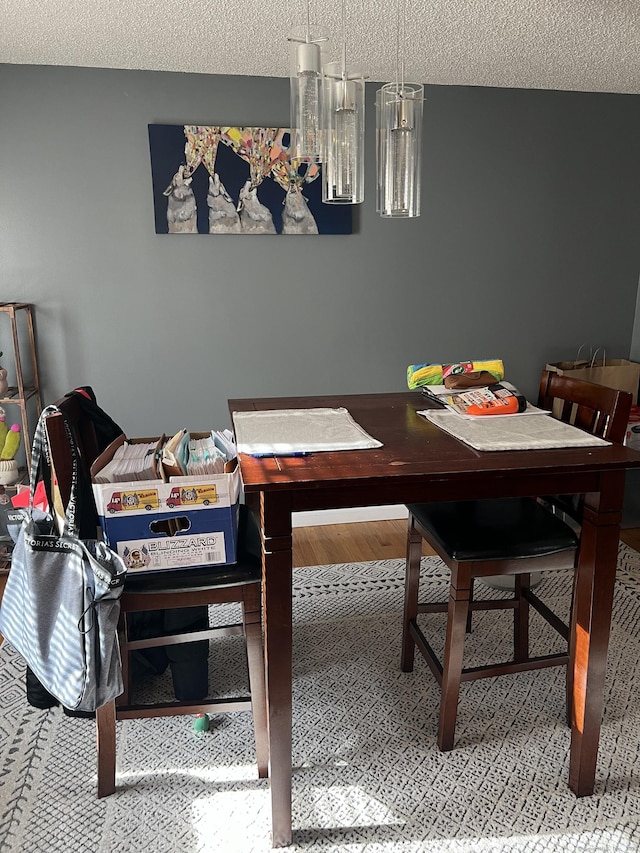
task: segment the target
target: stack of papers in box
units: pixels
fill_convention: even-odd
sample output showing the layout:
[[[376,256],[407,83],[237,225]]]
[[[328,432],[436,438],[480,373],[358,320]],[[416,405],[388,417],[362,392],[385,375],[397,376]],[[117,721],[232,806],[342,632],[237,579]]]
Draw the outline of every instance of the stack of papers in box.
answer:
[[[188,450],[189,434],[186,429],[180,429],[174,436],[167,440],[162,449],[161,459],[163,471],[167,477],[173,476],[177,476],[186,474],[186,465]]]
[[[95,477],[95,483],[123,482],[157,479],[158,475],[156,461],[156,452],[159,446],[158,440],[150,442],[140,442],[132,443],[125,441],[116,451],[112,459]]]
[[[230,431],[212,431],[208,434],[190,433],[184,428],[168,440],[162,451],[162,464],[165,474],[170,478],[174,476],[198,476],[224,473],[226,463],[235,458],[236,454],[233,435]]]
[[[201,438],[191,437],[189,441],[186,470],[187,475],[202,475],[224,473],[226,463],[235,457],[235,447],[224,443],[220,443],[216,440],[217,432]]]
[[[163,436],[152,441],[142,440],[124,440],[115,450],[112,457],[101,470],[93,474],[94,482],[100,484],[130,482],[138,480],[161,480],[166,482],[173,477],[188,476],[205,476],[228,473],[227,465],[237,456],[232,432],[227,430],[204,433],[190,433],[185,429],[181,429],[168,440]]]

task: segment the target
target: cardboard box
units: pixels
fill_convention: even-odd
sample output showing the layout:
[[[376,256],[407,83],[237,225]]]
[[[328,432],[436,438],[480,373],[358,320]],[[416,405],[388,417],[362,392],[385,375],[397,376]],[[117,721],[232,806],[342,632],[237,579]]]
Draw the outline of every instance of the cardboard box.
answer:
[[[103,484],[95,482],[95,476],[112,458],[116,450],[126,439],[122,435],[108,447],[92,466],[91,471],[94,480],[92,487],[102,529],[107,542],[123,559],[130,571],[143,572],[158,570],[188,568],[210,564],[235,563],[237,556],[238,508],[240,485],[239,468],[235,459],[227,464],[225,473],[205,476],[171,477],[168,483],[161,479],[143,480]],[[130,439],[129,443],[146,442],[153,439]]]

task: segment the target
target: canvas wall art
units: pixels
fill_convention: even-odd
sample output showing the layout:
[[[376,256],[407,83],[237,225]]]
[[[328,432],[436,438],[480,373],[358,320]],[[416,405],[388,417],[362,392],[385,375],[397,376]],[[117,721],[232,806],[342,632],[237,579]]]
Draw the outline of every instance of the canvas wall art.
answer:
[[[350,234],[352,230],[352,214],[350,206],[322,204],[321,165],[292,163],[289,154],[289,128],[232,127],[185,125],[148,125],[156,234]]]

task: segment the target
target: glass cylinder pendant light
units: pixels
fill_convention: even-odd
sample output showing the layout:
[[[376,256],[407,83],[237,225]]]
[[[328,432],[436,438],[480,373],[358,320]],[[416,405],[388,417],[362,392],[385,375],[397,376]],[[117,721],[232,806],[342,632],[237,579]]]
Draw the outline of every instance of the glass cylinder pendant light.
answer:
[[[420,216],[422,133],[424,89],[422,84],[404,82],[404,66],[400,59],[400,0],[398,6],[398,50],[396,82],[384,85],[376,94],[377,182],[376,207],[381,216],[387,218],[407,218]],[[402,40],[404,40],[404,15],[402,21]]]
[[[325,139],[323,158],[322,199],[324,203],[347,204],[356,204],[364,201],[364,75],[358,70],[346,70],[345,4],[343,0],[342,5],[342,59],[338,62],[332,62],[324,66],[323,124]]]
[[[307,3],[307,22],[305,26],[295,27],[289,35],[290,49],[290,129],[291,133],[290,156],[292,161],[316,163],[321,161],[322,139],[322,46],[328,39],[327,29],[310,25],[309,3]]]
[[[377,98],[378,166],[378,209],[381,216],[403,218],[420,216],[421,162],[422,141],[423,85],[410,83],[389,83],[382,87]]]
[[[381,165],[381,140],[380,117],[380,111],[382,99],[382,89],[376,90],[376,100],[375,104],[376,116],[375,147],[376,177],[376,212],[380,214],[381,208],[381,183],[380,179]]]

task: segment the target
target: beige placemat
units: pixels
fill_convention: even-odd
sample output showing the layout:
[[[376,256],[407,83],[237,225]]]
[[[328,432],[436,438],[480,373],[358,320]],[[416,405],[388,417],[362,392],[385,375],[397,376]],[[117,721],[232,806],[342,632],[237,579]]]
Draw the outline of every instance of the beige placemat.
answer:
[[[483,451],[566,448],[574,447],[607,446],[609,442],[563,422],[551,417],[518,415],[496,416],[480,416],[475,419],[462,417],[451,411],[437,410],[425,410],[418,413],[440,428],[471,447]]]
[[[354,421],[346,408],[312,408],[308,409],[290,409],[244,412],[234,412],[232,416],[234,425],[238,452],[254,455],[285,455],[295,453],[378,448],[383,444],[369,435],[361,426]]]

